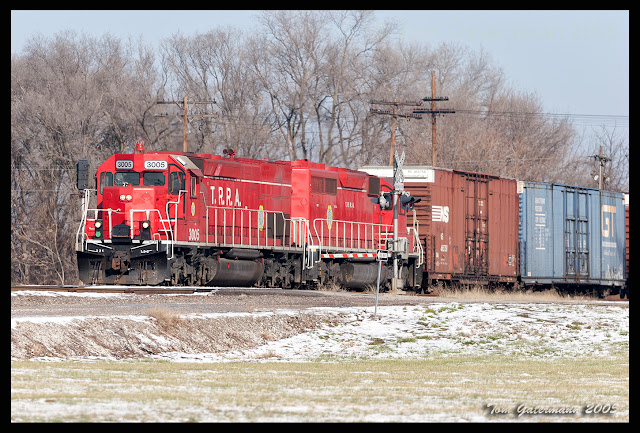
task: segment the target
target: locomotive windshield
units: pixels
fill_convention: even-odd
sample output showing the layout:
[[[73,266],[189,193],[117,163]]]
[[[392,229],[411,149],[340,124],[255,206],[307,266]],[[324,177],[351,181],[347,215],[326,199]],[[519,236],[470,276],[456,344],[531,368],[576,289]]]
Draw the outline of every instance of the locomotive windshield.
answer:
[[[100,174],[100,193],[102,193],[105,186],[111,186],[136,185],[134,186],[140,185],[140,173],[133,171],[127,171],[125,172],[116,172],[115,174],[110,172],[104,172]],[[164,186],[166,183],[166,174],[163,172],[146,172],[142,173],[142,183],[146,186]]]
[[[116,172],[114,177],[114,181],[115,185],[124,185],[125,183],[129,185],[140,185],[140,173],[132,171],[128,171],[126,172]]]
[[[128,171],[130,172],[116,172],[115,176],[109,172],[105,172],[101,174],[101,186],[110,186],[117,185],[121,186],[125,184],[130,185],[140,185],[140,173]],[[165,185],[165,174],[161,172],[147,172],[142,175],[143,181],[143,185],[150,186],[161,186]]]
[[[165,174],[162,172],[144,172],[143,175],[143,184],[151,186],[161,186],[165,185]]]

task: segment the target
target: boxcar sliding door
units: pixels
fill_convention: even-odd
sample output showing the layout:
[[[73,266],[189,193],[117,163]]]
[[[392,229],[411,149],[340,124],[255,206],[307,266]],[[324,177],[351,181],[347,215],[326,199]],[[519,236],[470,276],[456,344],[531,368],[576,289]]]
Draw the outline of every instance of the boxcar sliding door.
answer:
[[[588,279],[590,274],[589,264],[588,225],[589,217],[587,209],[589,209],[588,202],[589,197],[586,190],[580,188],[566,187],[565,198],[565,275],[568,280],[574,279],[577,280]]]

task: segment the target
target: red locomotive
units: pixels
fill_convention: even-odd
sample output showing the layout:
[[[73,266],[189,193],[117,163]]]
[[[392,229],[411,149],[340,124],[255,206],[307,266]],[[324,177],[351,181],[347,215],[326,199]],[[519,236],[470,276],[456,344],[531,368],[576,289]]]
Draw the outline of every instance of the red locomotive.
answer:
[[[96,190],[87,189],[88,163],[79,163],[79,188],[84,190],[83,212],[76,245],[80,280],[87,284],[250,286],[296,288],[333,284],[359,289],[376,284],[378,273],[378,251],[394,250],[399,287],[420,287],[421,275],[415,270],[420,268],[422,257],[414,226],[407,229],[406,213],[398,212],[398,240],[395,248],[390,247],[393,225],[393,211],[372,203],[386,197],[393,188],[385,179],[362,172],[327,166],[305,160],[289,161],[270,161],[238,158],[233,150],[225,150],[224,156],[170,151],[145,152],[142,142],[138,142],[134,154],[114,154],[96,169]],[[382,264],[381,287],[390,287],[393,270],[390,261]],[[89,209],[90,193],[96,192],[96,208]]]

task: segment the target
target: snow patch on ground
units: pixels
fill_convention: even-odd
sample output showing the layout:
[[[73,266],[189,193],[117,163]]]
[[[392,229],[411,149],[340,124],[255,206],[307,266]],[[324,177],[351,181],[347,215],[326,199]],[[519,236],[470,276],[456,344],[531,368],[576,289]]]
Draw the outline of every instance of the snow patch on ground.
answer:
[[[629,352],[629,304],[601,303],[584,305],[539,303],[528,304],[472,303],[453,302],[403,306],[369,307],[317,308],[259,313],[184,314],[175,329],[161,328],[155,319],[147,316],[99,317],[27,317],[12,319],[12,358],[24,359],[25,348],[14,351],[14,339],[20,340],[20,335],[30,335],[28,344],[53,345],[44,340],[39,342],[33,337],[41,327],[49,335],[60,333],[60,339],[68,338],[70,330],[64,328],[105,330],[100,340],[93,339],[90,344],[106,346],[96,350],[95,357],[127,358],[121,344],[106,343],[104,335],[109,335],[115,340],[124,338],[129,346],[138,345],[143,350],[130,355],[186,362],[255,361],[308,361],[312,360],[422,358],[438,354],[488,355],[493,354],[533,357],[607,356],[613,353]],[[73,350],[62,350],[61,358],[75,358]],[[56,358],[52,350],[42,350],[41,356]],[[231,341],[219,342],[211,341],[224,336]],[[226,330],[227,323],[234,325]],[[87,352],[84,356],[95,356]]]
[[[254,348],[193,356],[178,353],[158,355],[163,358],[184,361],[225,361],[266,360],[301,361],[318,359],[361,358],[371,359],[418,358],[438,354],[486,355],[491,354],[549,357],[606,356],[613,352],[628,351],[629,339],[629,308],[608,305],[502,304],[470,304],[448,303],[416,306],[391,306],[379,307],[375,318],[373,308],[313,309],[316,313],[328,316],[342,316],[339,322]]]

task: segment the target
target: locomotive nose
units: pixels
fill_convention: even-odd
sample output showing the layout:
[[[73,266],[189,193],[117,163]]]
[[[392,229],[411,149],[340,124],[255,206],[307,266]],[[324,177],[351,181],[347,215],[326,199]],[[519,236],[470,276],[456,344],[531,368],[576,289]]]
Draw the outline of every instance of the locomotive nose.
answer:
[[[111,216],[111,240],[118,242],[129,242],[133,239],[151,239],[151,229],[152,221],[157,215],[155,204],[156,195],[154,187],[139,187],[127,185],[127,186],[104,187],[103,209],[112,209]]]

